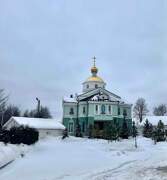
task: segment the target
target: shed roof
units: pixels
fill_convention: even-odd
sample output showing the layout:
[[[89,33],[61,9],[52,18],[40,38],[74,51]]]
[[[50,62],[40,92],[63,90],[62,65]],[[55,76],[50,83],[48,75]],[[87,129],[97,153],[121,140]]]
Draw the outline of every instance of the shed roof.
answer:
[[[56,120],[55,119],[51,119],[37,118],[22,117],[18,117],[12,116],[14,117],[11,117],[9,121],[6,123],[5,123],[4,127],[8,125],[11,121],[14,121],[18,123],[19,125],[28,126],[32,128],[41,129],[60,129],[64,130],[65,128],[65,126]]]

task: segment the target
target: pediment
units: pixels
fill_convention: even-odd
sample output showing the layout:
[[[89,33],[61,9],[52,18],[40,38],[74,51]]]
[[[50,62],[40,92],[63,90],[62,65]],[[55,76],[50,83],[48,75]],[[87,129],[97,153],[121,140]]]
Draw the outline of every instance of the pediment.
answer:
[[[78,100],[80,101],[89,100],[101,100],[116,101],[121,101],[121,97],[120,97],[109,91],[105,89],[101,88],[97,88],[97,89],[92,90],[82,94],[78,96]]]

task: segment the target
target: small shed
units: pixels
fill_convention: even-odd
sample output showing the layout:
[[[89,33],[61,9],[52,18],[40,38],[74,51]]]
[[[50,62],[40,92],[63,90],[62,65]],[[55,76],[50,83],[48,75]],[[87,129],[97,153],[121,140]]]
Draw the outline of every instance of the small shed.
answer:
[[[56,136],[60,136],[62,135],[65,128],[65,126],[56,120],[54,119],[35,118],[23,117],[11,117],[4,125],[3,127],[8,129],[8,130],[13,127],[26,126],[30,127],[31,128],[35,128],[39,133],[39,138],[43,138],[47,136],[47,135]]]

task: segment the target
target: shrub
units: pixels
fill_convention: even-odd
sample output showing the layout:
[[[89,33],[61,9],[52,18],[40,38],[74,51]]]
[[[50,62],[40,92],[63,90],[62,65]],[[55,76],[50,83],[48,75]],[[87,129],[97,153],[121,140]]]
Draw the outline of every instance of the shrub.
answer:
[[[27,127],[21,126],[19,127],[13,127],[9,130],[2,130],[0,134],[0,141],[5,142],[3,143],[8,143],[10,142],[12,144],[21,144],[21,143],[29,145],[33,144],[38,141],[39,136],[39,132],[33,128],[30,128],[26,126]]]

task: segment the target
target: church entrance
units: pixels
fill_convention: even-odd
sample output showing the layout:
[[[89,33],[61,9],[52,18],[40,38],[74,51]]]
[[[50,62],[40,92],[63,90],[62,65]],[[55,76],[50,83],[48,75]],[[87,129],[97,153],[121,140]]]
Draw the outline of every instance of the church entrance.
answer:
[[[95,121],[94,123],[94,127],[98,129],[99,130],[104,130],[105,122],[103,121]]]
[[[106,127],[107,123],[106,121],[94,121],[95,135],[96,138],[103,138],[105,127]]]

